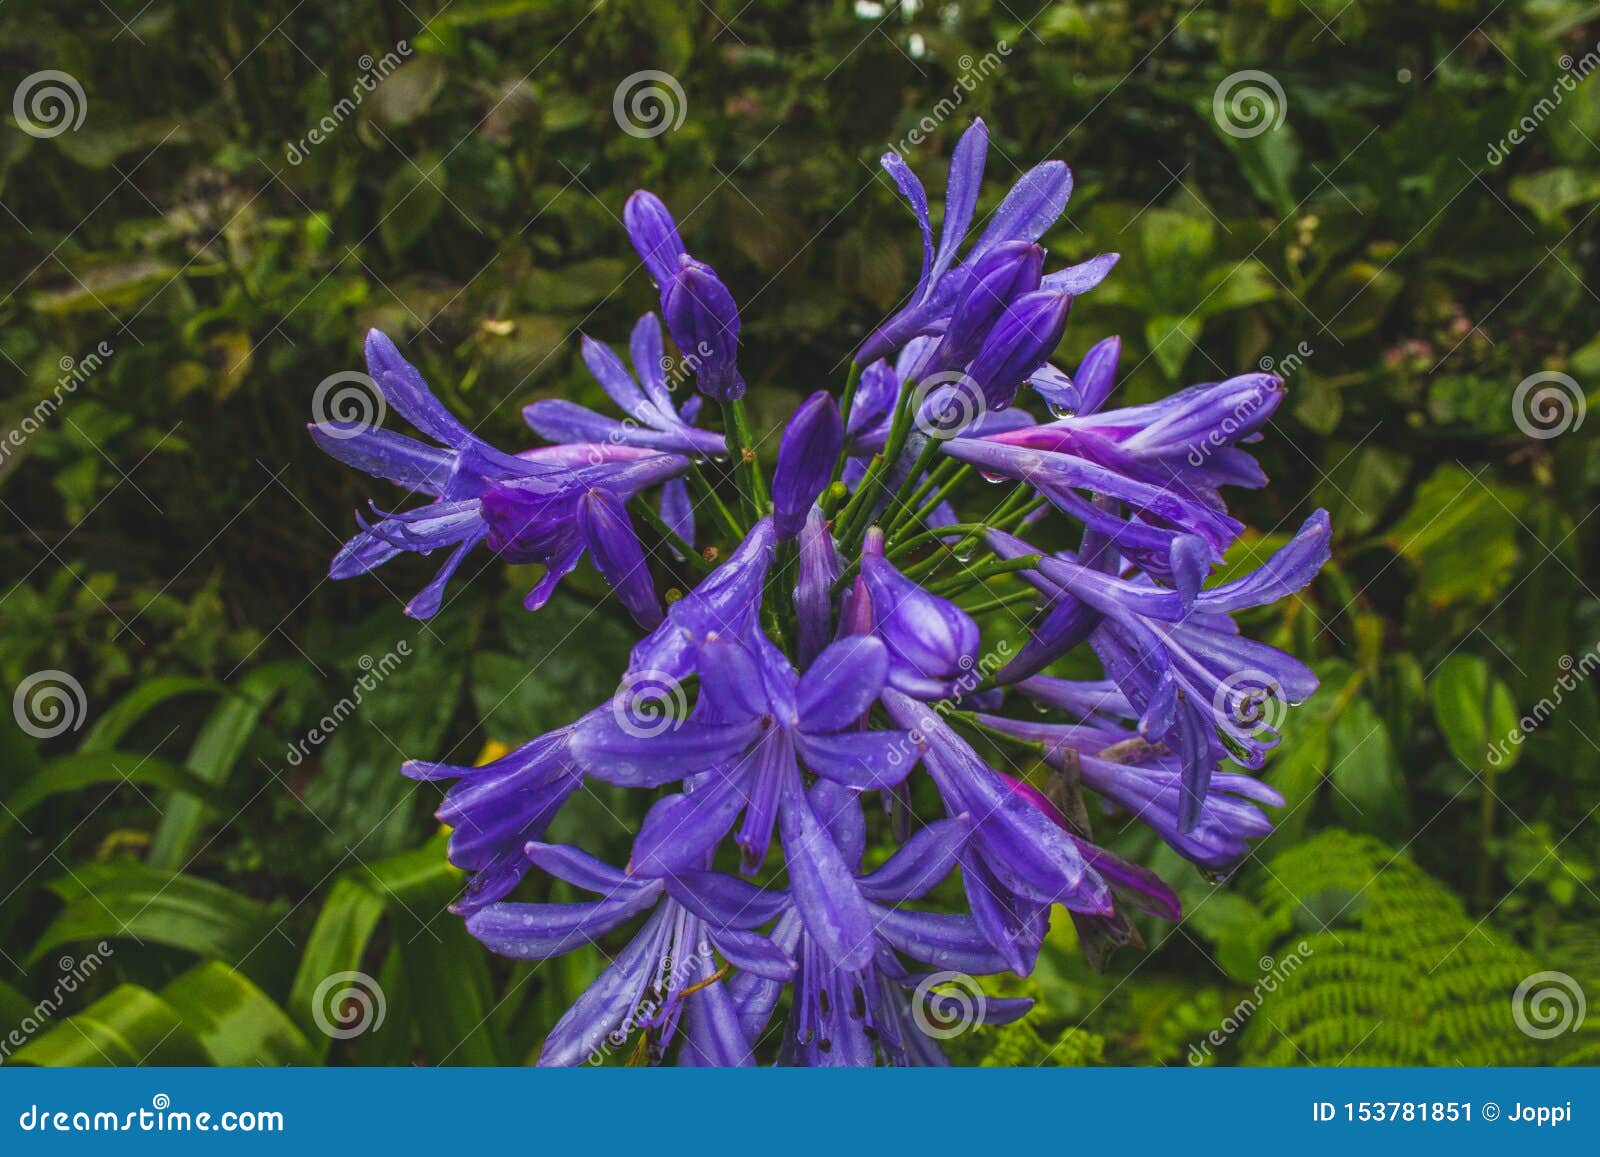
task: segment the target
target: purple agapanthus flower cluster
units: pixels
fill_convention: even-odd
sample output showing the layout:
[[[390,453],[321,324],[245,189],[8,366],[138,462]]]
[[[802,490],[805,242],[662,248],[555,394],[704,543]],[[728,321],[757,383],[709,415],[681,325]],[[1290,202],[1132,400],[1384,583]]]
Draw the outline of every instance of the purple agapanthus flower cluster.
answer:
[[[491,951],[543,961],[589,943],[600,945],[610,963],[547,1037],[541,1063],[577,1064],[614,1054],[693,1065],[943,1063],[935,1005],[950,978],[1032,970],[1056,908],[1065,908],[1090,959],[1140,939],[1134,917],[1180,918],[1179,898],[1162,878],[1096,843],[1091,812],[1141,823],[1206,872],[1226,873],[1269,828],[1278,793],[1251,775],[1277,740],[1278,707],[1310,696],[1316,679],[1297,659],[1240,635],[1233,612],[1272,604],[1307,587],[1329,556],[1329,520],[1319,510],[1264,564],[1219,583],[1209,577],[1245,528],[1226,511],[1223,487],[1262,487],[1266,477],[1241,445],[1258,439],[1284,395],[1281,381],[1260,373],[1192,387],[1150,404],[1110,407],[1121,344],[1102,340],[1071,373],[1050,363],[1076,296],[1093,290],[1117,261],[1109,254],[1051,272],[1040,240],[1064,211],[1073,183],[1058,161],[1025,172],[974,233],[988,136],[978,121],[954,148],[937,245],[924,186],[897,154],[882,161],[921,227],[922,273],[906,304],[859,343],[841,391],[808,396],[768,452],[746,419],[736,298],[712,268],[689,253],[665,204],[639,191],[623,211],[628,234],[660,292],[660,315],[697,392],[677,398],[661,322],[647,313],[633,329],[626,357],[584,337],[581,357],[624,418],[549,399],[523,411],[544,445],[511,455],[491,447],[447,411],[386,336],[368,335],[368,371],[389,404],[429,440],[328,422],[311,430],[330,455],[431,500],[369,517],[332,563],[335,578],[366,573],[404,552],[448,552],[438,575],[407,607],[421,619],[439,611],[450,579],[473,548],[545,568],[526,605],[536,611],[586,556],[642,633],[612,699],[482,767],[408,762],[409,777],[453,781],[439,812],[467,885],[456,910]],[[543,841],[552,820],[587,780],[655,792],[623,865]],[[527,903],[513,895],[532,871],[593,897],[572,903]],[[1023,1016],[1028,1001],[984,996],[966,1007],[986,1024]],[[1101,677],[1063,679],[1061,661],[1088,648]]]

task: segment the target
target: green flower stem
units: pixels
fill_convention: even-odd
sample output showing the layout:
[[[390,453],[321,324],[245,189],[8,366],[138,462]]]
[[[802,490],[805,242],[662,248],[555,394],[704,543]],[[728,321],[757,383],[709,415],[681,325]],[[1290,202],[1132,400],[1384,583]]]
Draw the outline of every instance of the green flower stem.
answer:
[[[937,507],[957,482],[965,478],[971,467],[948,458],[928,474],[927,478],[905,504],[905,513],[885,529],[890,538],[909,525],[915,525],[925,513]]]
[[[687,477],[729,534],[735,546],[743,540],[747,532],[723,501],[710,479],[705,476],[700,466],[697,464],[692,466]]]
[[[970,615],[977,615],[1019,604],[1036,602],[1040,597],[1038,592],[1030,587],[1025,590],[991,598],[972,604],[964,604],[961,609]]]
[[[911,402],[916,383],[908,380],[901,388],[892,424],[883,452],[874,459],[842,516],[842,532],[839,536],[840,547],[847,553],[853,552],[870,523],[873,511],[883,490],[883,480],[905,446],[911,423]]]
[[[852,361],[847,376],[840,405],[840,412],[843,428],[846,432],[846,439],[834,466],[830,482],[837,482],[841,477],[848,458],[848,437],[849,421],[863,368],[860,364]]]
[[[1011,559],[999,560],[975,566],[968,565],[960,574],[929,587],[931,593],[945,597],[961,593],[978,583],[997,576],[1035,568],[1043,557],[1043,554],[1033,554]]]
[[[639,498],[632,505],[632,509],[668,543],[675,551],[698,570],[708,571],[714,568],[714,564],[707,560],[668,526],[646,500]]]
[[[734,458],[735,473],[743,499],[752,522],[764,517],[770,506],[765,480],[761,470],[743,399],[736,399],[727,404],[728,430],[732,437],[729,449]]]

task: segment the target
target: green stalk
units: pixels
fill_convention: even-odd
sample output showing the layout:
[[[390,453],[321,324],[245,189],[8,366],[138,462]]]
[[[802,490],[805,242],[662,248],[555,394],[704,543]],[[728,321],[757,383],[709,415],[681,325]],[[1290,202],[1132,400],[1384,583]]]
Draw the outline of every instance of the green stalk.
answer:
[[[991,598],[975,604],[963,605],[961,609],[970,615],[976,615],[1022,603],[1035,603],[1040,597],[1039,593],[1031,588],[1025,590]]]
[[[706,560],[703,556],[671,529],[650,506],[648,502],[641,498],[633,504],[633,510],[649,525],[679,554],[698,570],[709,571],[715,566]]]
[[[915,382],[908,381],[902,385],[889,435],[883,452],[875,458],[843,515],[843,532],[839,537],[841,547],[847,552],[853,550],[859,537],[864,535],[882,491],[883,476],[890,470],[903,449],[908,436],[911,423],[911,399],[914,393]]]
[[[1012,559],[1000,560],[976,566],[968,566],[959,574],[929,588],[931,593],[946,597],[963,591],[972,585],[992,577],[1036,568],[1043,554],[1032,554]]]
[[[848,433],[849,421],[863,368],[860,364],[852,361],[848,373],[840,405],[840,411],[843,429]],[[830,483],[840,481],[848,456],[848,435],[833,468]]]
[[[728,403],[725,411],[728,417],[728,431],[733,435],[729,450],[735,459],[735,476],[752,522],[758,520],[766,514],[770,505],[764,477],[761,471],[743,399],[735,399]]]
[[[710,479],[706,478],[699,464],[691,465],[688,477],[705,500],[731,537],[735,545],[743,541],[746,531],[723,501]]]

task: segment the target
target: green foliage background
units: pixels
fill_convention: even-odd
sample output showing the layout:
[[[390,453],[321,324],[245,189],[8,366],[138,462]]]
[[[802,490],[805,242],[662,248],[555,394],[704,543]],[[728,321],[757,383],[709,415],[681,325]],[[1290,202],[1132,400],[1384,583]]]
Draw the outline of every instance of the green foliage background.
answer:
[[[744,365],[759,426],[842,372],[841,357],[916,279],[916,231],[875,162],[924,120],[942,121],[907,156],[936,190],[956,132],[980,113],[995,135],[989,186],[1049,155],[1069,161],[1078,182],[1067,219],[1046,239],[1056,263],[1112,249],[1124,255],[1111,281],[1075,305],[1064,362],[1110,331],[1125,337],[1123,398],[1140,400],[1273,361],[1292,390],[1260,450],[1274,485],[1239,501],[1252,527],[1241,562],[1326,505],[1335,518],[1335,562],[1313,588],[1247,628],[1318,665],[1324,690],[1294,714],[1266,774],[1288,799],[1279,830],[1228,883],[1205,880],[1151,838],[1109,817],[1105,838],[1179,883],[1188,915],[1093,973],[1060,919],[1034,977],[1010,986],[1041,1001],[1027,1022],[953,1042],[965,1063],[1552,1063],[1600,1059],[1589,1028],[1541,1041],[1516,1031],[1510,993],[1530,973],[1560,970],[1598,997],[1600,708],[1583,657],[1597,658],[1595,421],[1543,440],[1513,422],[1513,389],[1537,370],[1600,383],[1600,78],[1565,86],[1600,41],[1600,7],[1575,0],[1510,1],[1484,15],[1466,0],[1298,0],[890,5],[753,0],[487,0],[290,3],[9,0],[0,15],[4,92],[43,68],[69,72],[87,96],[82,126],[47,140],[0,122],[0,419],[15,431],[45,398],[62,403],[0,466],[0,669],[8,692],[42,669],[69,671],[87,693],[83,725],[45,742],[0,725],[0,1044],[12,1063],[522,1063],[603,960],[593,949],[537,969],[487,957],[444,909],[459,885],[430,814],[438,794],[396,775],[403,757],[465,760],[564,722],[610,693],[631,635],[590,575],[534,620],[517,610],[529,576],[476,567],[440,617],[421,627],[398,612],[434,564],[405,559],[372,578],[335,586],[324,573],[369,486],[316,454],[303,431],[319,381],[358,364],[364,328],[393,333],[455,410],[503,445],[520,442],[518,408],[539,395],[598,400],[574,356],[578,329],[615,342],[654,298],[617,221],[627,191],[648,184],[677,208],[690,246],[716,264],[745,308]],[[620,132],[611,107],[620,80],[644,68],[672,73],[686,94],[683,124],[650,140]],[[1249,138],[1223,132],[1212,108],[1220,83],[1241,70],[1265,70],[1284,91],[1282,125]],[[376,977],[387,999],[383,1027],[344,1040],[318,1027],[317,989],[345,970]],[[556,834],[620,857],[643,803],[601,790],[575,799]],[[292,759],[292,747],[402,642],[410,653],[327,739]],[[315,145],[306,135],[404,40],[403,64]],[[62,396],[63,357],[80,365],[104,341],[112,353]],[[1495,761],[1493,743],[1537,710],[1532,736]],[[62,977],[93,955],[101,966],[63,993]],[[1264,996],[1256,990],[1293,955],[1298,967]]]

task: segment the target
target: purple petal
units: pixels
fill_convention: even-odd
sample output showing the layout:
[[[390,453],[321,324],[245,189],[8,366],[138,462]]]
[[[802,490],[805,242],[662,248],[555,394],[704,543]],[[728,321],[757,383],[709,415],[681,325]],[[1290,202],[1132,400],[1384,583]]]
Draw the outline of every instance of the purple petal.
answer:
[[[833,734],[796,734],[795,741],[799,756],[810,770],[839,784],[860,790],[886,789],[902,782],[916,765],[918,750],[904,731],[852,731]]]
[[[1009,240],[1035,241],[1051,227],[1065,209],[1073,188],[1072,176],[1066,165],[1058,161],[1049,161],[1034,167],[1017,181],[993,216],[988,227],[969,255],[968,262],[974,261],[996,245]]]
[[[679,266],[679,257],[686,252],[672,215],[661,200],[653,194],[639,189],[629,197],[624,209],[624,224],[634,248],[658,285],[664,287],[672,280]]]
[[[843,443],[843,428],[838,406],[830,393],[824,390],[813,393],[795,412],[782,436],[772,486],[775,527],[780,541],[791,539],[798,534],[813,504],[828,484]]]
[[[700,870],[716,846],[727,834],[746,802],[745,787],[748,777],[715,772],[697,790],[665,797],[652,806],[641,825],[630,856],[629,871],[644,876],[659,877]]]
[[[1111,253],[1096,256],[1080,263],[1043,276],[1043,287],[1075,296],[1085,293],[1099,285],[1108,275],[1119,260],[1119,254]]]
[[[473,913],[466,918],[467,929],[489,949],[499,954],[518,959],[544,959],[564,954],[594,941],[650,907],[657,899],[654,890],[642,890],[602,901],[570,904],[495,903]]]
[[[580,500],[578,506],[578,527],[596,567],[611,586],[623,605],[643,629],[652,630],[662,621],[663,615],[643,549],[631,520],[622,505],[611,494],[599,489],[590,489]]]
[[[629,787],[655,787],[678,780],[735,758],[749,748],[759,732],[760,724],[754,721],[732,725],[711,725],[689,720],[667,718],[656,711],[657,703],[636,694],[630,703],[626,686],[619,694],[615,711],[591,714],[575,726],[570,743],[573,760],[589,774],[612,784]]]
[[[860,720],[877,700],[885,684],[890,658],[882,641],[872,636],[852,635],[827,646],[809,666],[798,685],[796,699],[801,726],[808,733],[817,734],[844,730]]]
[[[945,194],[939,248],[933,260],[929,280],[937,280],[951,266],[969,227],[980,191],[988,147],[987,128],[979,117],[963,134],[953,151]]]
[[[875,946],[872,915],[840,851],[826,829],[819,824],[803,793],[798,772],[791,769],[783,785],[779,820],[793,897],[810,936],[838,967],[853,970],[863,968],[872,958]]]
[[[379,386],[388,402],[412,425],[445,446],[458,447],[472,438],[470,433],[433,394],[418,371],[402,356],[392,340],[379,330],[368,330],[365,342],[365,355],[369,374]]]
[[[833,603],[832,588],[840,576],[838,558],[827,520],[820,508],[813,507],[798,538],[799,563],[794,599],[798,623],[798,658],[801,667],[810,668],[833,634]]]
[[[861,892],[870,899],[882,902],[897,902],[921,898],[945,879],[956,864],[958,855],[971,832],[970,818],[964,816],[935,822],[919,830],[882,866],[861,881]]]

